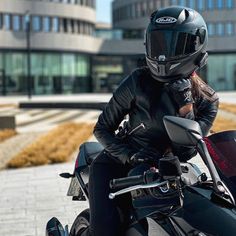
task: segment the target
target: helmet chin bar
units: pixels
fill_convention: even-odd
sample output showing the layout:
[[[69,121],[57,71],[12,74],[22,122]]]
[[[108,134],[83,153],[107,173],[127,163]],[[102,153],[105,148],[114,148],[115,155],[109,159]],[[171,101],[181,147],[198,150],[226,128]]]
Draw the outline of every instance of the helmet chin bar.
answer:
[[[190,76],[193,72],[199,69],[205,65],[207,61],[208,54],[205,52],[201,53],[197,52],[197,53],[187,56],[184,58],[180,58],[176,60],[166,61],[160,61],[153,59],[149,58],[146,54],[146,58],[147,66],[149,67],[152,77],[156,80],[160,82],[168,82],[166,83],[182,78],[186,78]],[[193,60],[189,60],[189,57],[193,58],[191,59]]]
[[[156,62],[158,61],[153,61],[146,57],[147,64],[150,70],[152,77],[156,80],[160,82],[168,82],[179,79],[179,78],[183,76],[179,75],[173,76],[168,76],[167,70],[168,71],[172,70],[170,69],[168,70],[166,62],[165,64]],[[174,65],[178,64],[175,67],[179,66],[182,63],[175,63]],[[173,66],[171,65],[171,66],[168,65],[168,67],[169,67]]]

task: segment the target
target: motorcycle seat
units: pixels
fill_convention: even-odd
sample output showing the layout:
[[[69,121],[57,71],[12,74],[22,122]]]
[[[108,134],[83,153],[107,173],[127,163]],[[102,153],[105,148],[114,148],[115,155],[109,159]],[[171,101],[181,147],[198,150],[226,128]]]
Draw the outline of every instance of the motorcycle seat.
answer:
[[[90,165],[95,159],[102,150],[104,150],[104,147],[98,142],[86,142],[82,144],[80,148],[80,153],[83,153],[83,155],[88,165]]]

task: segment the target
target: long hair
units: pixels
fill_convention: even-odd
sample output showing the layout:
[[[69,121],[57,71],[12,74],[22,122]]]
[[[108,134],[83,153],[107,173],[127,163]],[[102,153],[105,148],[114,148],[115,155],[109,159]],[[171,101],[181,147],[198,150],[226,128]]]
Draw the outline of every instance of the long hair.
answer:
[[[203,97],[210,101],[215,101],[215,96],[213,96],[215,93],[215,91],[206,84],[196,72],[194,72],[190,77],[192,84],[192,94],[194,99],[196,99],[200,97]]]

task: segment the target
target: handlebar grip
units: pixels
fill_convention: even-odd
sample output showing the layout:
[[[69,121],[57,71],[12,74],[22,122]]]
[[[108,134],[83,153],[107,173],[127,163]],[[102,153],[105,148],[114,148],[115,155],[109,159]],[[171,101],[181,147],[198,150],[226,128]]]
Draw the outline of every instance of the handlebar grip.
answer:
[[[133,176],[122,178],[114,179],[110,181],[110,188],[112,189],[119,188],[123,188],[131,186],[140,184],[144,184],[145,183],[145,179],[144,175],[136,175],[138,176]]]

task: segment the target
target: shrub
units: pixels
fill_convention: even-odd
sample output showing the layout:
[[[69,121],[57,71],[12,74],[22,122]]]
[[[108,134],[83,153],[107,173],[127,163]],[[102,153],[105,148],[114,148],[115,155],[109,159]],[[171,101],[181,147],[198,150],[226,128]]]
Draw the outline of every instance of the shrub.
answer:
[[[11,137],[17,134],[17,132],[15,130],[11,129],[2,129],[4,130],[0,130],[0,142],[2,142]]]
[[[220,103],[219,106],[220,109],[223,110],[233,113],[235,113],[236,115],[236,104],[222,103]]]
[[[236,122],[235,120],[227,119],[224,118],[218,115],[216,118],[216,119],[213,125],[212,130],[214,132],[218,132],[226,130],[236,130]]]
[[[6,165],[10,168],[15,168],[33,166],[41,165],[46,164],[59,163],[69,161],[73,152],[85,141],[91,136],[94,125],[86,123],[66,123],[59,126],[48,133],[42,136],[38,139],[32,144],[27,147],[18,154]]]

